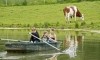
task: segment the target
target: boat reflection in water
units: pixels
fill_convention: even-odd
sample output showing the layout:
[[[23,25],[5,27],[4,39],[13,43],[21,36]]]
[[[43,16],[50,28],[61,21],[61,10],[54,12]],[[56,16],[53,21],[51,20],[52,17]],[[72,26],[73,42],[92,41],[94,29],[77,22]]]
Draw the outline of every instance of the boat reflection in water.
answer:
[[[84,36],[80,35],[74,36],[69,34],[66,36],[66,40],[64,40],[63,44],[68,47],[63,51],[58,53],[53,54],[53,56],[45,60],[58,60],[56,59],[60,57],[57,57],[62,54],[65,54],[69,55],[70,58],[75,58],[77,55],[77,49],[79,44],[82,43],[83,39],[84,41]]]

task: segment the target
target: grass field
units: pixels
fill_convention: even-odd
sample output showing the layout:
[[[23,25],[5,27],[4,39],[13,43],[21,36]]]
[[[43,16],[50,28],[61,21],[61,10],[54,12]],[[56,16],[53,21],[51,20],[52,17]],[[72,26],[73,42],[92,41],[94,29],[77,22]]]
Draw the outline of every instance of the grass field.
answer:
[[[1,26],[0,24],[1,28],[4,24],[5,26],[8,25],[20,24],[23,25],[28,24],[32,26],[33,25],[40,25],[41,28],[42,24],[44,24],[48,23],[52,25],[53,24],[59,24],[56,26],[67,28],[75,28],[75,24],[76,24],[75,22],[69,23],[71,24],[66,24],[66,22],[64,18],[63,12],[63,8],[66,6],[71,5],[76,5],[83,14],[84,14],[85,18],[85,24],[81,26],[82,21],[81,23],[78,18],[78,22],[79,28],[85,28],[96,29],[100,29],[100,1],[96,1],[92,2],[86,2],[74,3],[58,4],[42,5],[25,6],[18,6],[4,7],[0,7],[0,22]],[[74,19],[71,20],[74,21]]]

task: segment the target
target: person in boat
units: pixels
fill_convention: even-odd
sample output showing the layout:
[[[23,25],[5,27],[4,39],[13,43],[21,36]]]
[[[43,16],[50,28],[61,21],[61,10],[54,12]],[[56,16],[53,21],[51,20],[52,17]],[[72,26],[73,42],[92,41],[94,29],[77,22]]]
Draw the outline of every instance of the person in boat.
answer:
[[[48,43],[49,37],[48,31],[44,31],[42,38],[43,41],[47,41]]]
[[[57,42],[56,33],[55,35],[54,29],[50,29],[49,38],[50,41]]]
[[[39,34],[35,27],[33,28],[32,29],[30,40],[30,43],[32,40],[33,43],[38,42],[39,42],[41,41],[37,38],[39,38]]]

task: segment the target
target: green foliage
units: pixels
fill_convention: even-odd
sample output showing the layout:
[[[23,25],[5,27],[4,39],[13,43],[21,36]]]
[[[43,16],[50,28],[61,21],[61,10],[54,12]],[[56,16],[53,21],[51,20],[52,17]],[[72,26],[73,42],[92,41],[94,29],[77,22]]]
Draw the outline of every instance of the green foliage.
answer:
[[[56,24],[56,27],[60,26],[60,23],[58,21]]]
[[[44,22],[44,27],[46,28],[50,26],[51,25],[47,22]]]
[[[94,25],[93,21],[92,23],[91,21],[91,25]]]
[[[45,2],[43,3],[48,4],[53,4],[57,3],[57,0],[45,0]]]
[[[72,3],[84,1],[100,1],[98,0],[0,0],[0,6],[7,6],[5,5],[10,6],[18,6],[23,5],[21,6],[25,5],[23,6],[30,5],[34,5],[47,4],[51,4],[64,3]]]
[[[23,0],[25,1],[21,4],[25,6],[27,5],[27,1],[25,0]]]
[[[36,23],[35,22],[33,26],[35,27],[38,27],[38,24]]]
[[[75,26],[75,28],[79,28],[79,25],[76,21]]]
[[[100,8],[97,7],[100,7],[100,1],[95,1],[93,2],[85,2],[75,3],[59,4],[42,5],[27,6],[18,6],[4,7],[0,7],[0,27],[29,27],[33,26],[42,28],[43,27],[48,27],[63,28],[85,28],[100,29]],[[77,17],[77,19],[78,25],[74,22],[74,18],[70,20],[73,21],[70,24],[66,23],[65,19],[64,18],[63,11],[62,11],[65,6],[69,6],[67,5],[75,5],[80,9],[81,13],[83,13],[85,17],[85,21],[79,21]],[[21,5],[21,3],[19,4]],[[28,5],[28,3],[26,4]]]
[[[84,20],[81,24],[81,26],[84,26],[86,23]]]

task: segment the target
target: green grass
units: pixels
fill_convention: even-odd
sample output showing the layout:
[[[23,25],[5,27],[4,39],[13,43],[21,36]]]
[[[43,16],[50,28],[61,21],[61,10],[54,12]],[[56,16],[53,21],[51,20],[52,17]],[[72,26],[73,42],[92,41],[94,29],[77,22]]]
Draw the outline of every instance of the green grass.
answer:
[[[20,6],[4,7],[0,7],[0,24],[8,24],[6,25],[15,24],[23,24],[21,25],[26,24],[31,24],[29,25],[39,24],[50,23],[51,25],[56,23],[59,22],[59,26],[62,27],[63,25],[65,29],[67,27],[71,28],[75,28],[75,23],[73,22],[69,24],[66,24],[66,22],[64,18],[63,11],[62,11],[65,6],[72,5],[76,5],[79,9],[85,16],[85,23],[87,23],[83,26],[80,26],[81,23],[78,18],[79,23],[78,21],[78,23],[80,27],[78,28],[88,28],[92,29],[90,28],[94,29],[92,28],[96,29],[100,29],[100,23],[99,25],[100,21],[100,1],[96,1],[92,2],[86,2],[74,3],[58,4],[42,5],[25,6]],[[71,20],[74,21],[74,19]],[[2,28],[2,25],[1,26]]]

